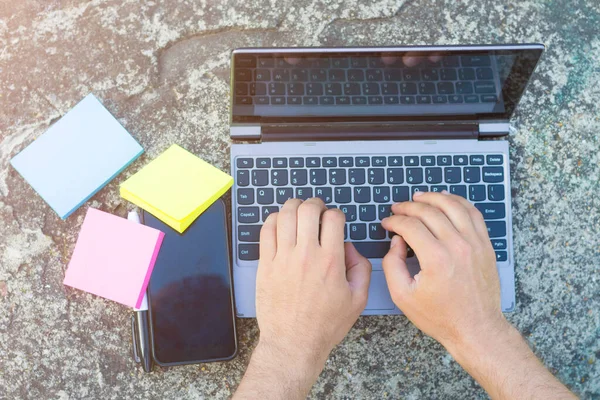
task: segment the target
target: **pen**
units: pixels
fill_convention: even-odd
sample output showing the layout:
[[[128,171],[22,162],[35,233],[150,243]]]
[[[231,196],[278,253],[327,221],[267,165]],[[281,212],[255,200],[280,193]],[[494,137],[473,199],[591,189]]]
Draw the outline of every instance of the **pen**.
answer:
[[[132,318],[132,329],[134,352],[136,362],[141,362],[145,372],[151,372],[152,368],[152,361],[150,351],[149,329],[147,293],[145,293],[139,309],[134,308],[134,314]],[[141,223],[138,213],[135,211],[128,212],[128,220],[138,223]],[[138,352],[138,343],[139,345],[139,361],[137,360]]]

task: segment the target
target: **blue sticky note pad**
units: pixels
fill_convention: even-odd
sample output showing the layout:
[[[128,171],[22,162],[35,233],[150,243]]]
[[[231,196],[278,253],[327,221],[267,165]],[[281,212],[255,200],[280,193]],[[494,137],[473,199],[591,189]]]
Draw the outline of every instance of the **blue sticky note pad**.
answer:
[[[12,165],[62,219],[66,218],[143,153],[142,147],[104,107],[96,97],[89,94],[42,135],[11,160]]]

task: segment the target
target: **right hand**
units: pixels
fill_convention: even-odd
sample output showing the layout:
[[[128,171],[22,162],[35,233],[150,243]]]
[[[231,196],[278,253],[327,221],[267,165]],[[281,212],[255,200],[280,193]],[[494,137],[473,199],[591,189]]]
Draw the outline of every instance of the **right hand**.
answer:
[[[395,215],[382,220],[383,228],[398,234],[393,238],[390,250],[383,260],[383,267],[391,295],[395,303],[416,326],[446,347],[495,334],[508,325],[501,311],[500,288],[495,256],[482,215],[473,205],[463,198],[446,193],[416,193],[412,202],[397,203],[391,208]],[[421,271],[412,278],[406,265],[407,248],[406,242],[411,246],[419,260]]]

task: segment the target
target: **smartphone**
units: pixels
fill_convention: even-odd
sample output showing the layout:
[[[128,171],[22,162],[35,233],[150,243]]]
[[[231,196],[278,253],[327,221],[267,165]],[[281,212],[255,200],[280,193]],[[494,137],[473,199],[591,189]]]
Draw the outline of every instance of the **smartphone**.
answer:
[[[229,360],[236,356],[237,344],[233,303],[229,242],[226,225],[226,214],[224,202],[219,199],[204,212],[181,234],[171,228],[149,213],[143,211],[143,223],[164,232],[165,236],[148,286],[148,295],[150,322],[150,331],[154,361],[161,366],[169,366]]]

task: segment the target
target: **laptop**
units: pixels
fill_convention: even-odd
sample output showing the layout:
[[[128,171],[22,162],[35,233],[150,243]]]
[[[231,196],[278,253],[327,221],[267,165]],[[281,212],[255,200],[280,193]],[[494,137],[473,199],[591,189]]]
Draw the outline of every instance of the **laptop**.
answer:
[[[231,78],[231,172],[235,180],[232,195],[232,257],[236,309],[238,317],[255,317],[255,287],[259,253],[259,233],[266,216],[279,210],[286,199],[320,197],[328,207],[341,209],[346,217],[345,240],[354,243],[358,251],[371,261],[373,267],[367,306],[362,315],[402,314],[390,298],[380,260],[388,252],[391,235],[381,227],[380,221],[389,215],[392,203],[411,200],[415,191],[447,191],[468,199],[482,212],[495,253],[500,280],[502,311],[509,312],[515,310],[515,283],[509,159],[509,122],[544,49],[542,44],[505,45],[329,48],[246,48],[233,50]],[[419,271],[418,259],[409,251],[408,265],[412,275]]]

